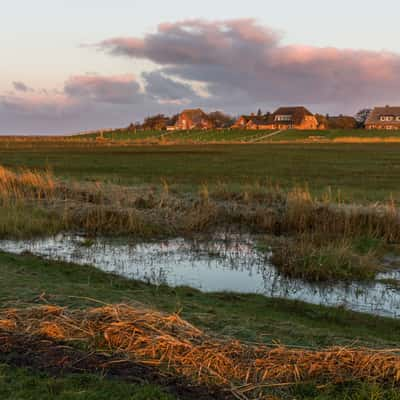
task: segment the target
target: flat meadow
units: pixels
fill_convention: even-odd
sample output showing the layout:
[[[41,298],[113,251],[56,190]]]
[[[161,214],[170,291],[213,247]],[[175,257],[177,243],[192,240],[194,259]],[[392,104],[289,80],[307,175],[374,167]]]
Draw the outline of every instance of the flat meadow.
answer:
[[[197,191],[200,185],[207,184],[212,186],[222,182],[233,188],[260,183],[269,183],[289,189],[295,186],[307,186],[313,194],[320,194],[328,190],[343,196],[343,202],[385,201],[391,198],[400,199],[400,189],[398,185],[398,172],[400,168],[400,143],[350,144],[296,144],[217,144],[139,145],[111,143],[60,141],[11,141],[3,139],[0,142],[0,155],[1,165],[8,168],[43,170],[48,169],[61,179],[75,179],[81,181],[104,182],[127,185],[159,184],[164,181],[183,190]]]
[[[16,254],[0,251],[0,395],[10,398],[34,398],[40,390],[44,398],[109,398],[111,392],[128,399],[230,398],[249,399],[399,399],[399,363],[400,319],[385,314],[360,312],[341,305],[331,306],[284,298],[271,298],[260,293],[208,292],[184,285],[171,286],[122,276],[115,272],[39,256],[27,251]],[[98,237],[122,241],[163,243],[172,237],[195,241],[199,235],[211,238],[217,232],[252,235],[258,252],[268,255],[281,279],[300,281],[316,287],[345,286],[361,282],[365,287],[382,285],[397,296],[400,287],[397,278],[379,278],[380,273],[399,269],[398,260],[400,238],[399,203],[400,143],[293,142],[289,131],[283,142],[253,143],[191,143],[157,138],[157,142],[132,142],[123,136],[100,140],[92,138],[0,138],[0,239],[13,241],[52,237],[68,233],[85,236],[78,246],[89,249]],[[59,353],[36,338],[44,336],[65,345],[65,353]],[[40,351],[52,357],[46,366],[40,363]],[[31,357],[25,356],[24,340],[31,344]],[[116,367],[124,361],[125,374]],[[220,255],[206,253],[209,260]],[[130,374],[138,374],[139,379],[133,380]],[[92,358],[82,364],[88,353]]]

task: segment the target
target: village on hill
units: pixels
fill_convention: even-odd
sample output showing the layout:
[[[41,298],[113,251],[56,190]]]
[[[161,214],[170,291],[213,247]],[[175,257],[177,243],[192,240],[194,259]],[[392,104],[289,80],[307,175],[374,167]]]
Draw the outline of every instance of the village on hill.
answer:
[[[339,115],[335,116],[314,114],[304,106],[279,107],[276,111],[264,113],[260,110],[249,115],[241,115],[236,118],[219,111],[208,113],[199,108],[185,110],[171,117],[159,114],[145,118],[143,123],[130,124],[129,128],[136,131],[147,130],[174,131],[225,129],[258,130],[285,130],[289,129],[300,130],[354,129],[360,128],[370,130],[400,130],[400,107],[393,107],[388,106],[360,110],[356,116]]]

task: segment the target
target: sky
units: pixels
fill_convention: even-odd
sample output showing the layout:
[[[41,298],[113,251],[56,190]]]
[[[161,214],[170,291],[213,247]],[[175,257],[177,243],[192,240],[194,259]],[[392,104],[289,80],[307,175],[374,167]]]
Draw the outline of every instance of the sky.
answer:
[[[2,4],[0,31],[1,66],[0,71],[0,134],[61,134],[124,126],[155,113],[173,114],[185,108],[201,107],[208,111],[217,109],[235,115],[258,110],[271,111],[281,105],[306,105],[312,112],[353,114],[361,108],[389,104],[400,104],[400,2],[396,0],[338,0],[334,1],[314,0],[248,0],[244,2],[217,0],[157,0],[5,0]]]

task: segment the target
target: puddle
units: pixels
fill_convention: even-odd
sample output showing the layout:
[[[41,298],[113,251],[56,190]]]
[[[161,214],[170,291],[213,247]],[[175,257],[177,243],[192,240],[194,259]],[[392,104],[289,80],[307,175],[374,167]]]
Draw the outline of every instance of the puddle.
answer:
[[[361,283],[325,285],[312,284],[299,280],[287,279],[281,276],[270,262],[270,256],[258,251],[253,240],[246,236],[230,236],[226,238],[219,236],[210,241],[177,239],[144,243],[129,243],[119,240],[95,239],[89,246],[82,237],[60,235],[55,238],[41,239],[25,241],[14,241],[6,240],[0,241],[0,250],[19,254],[26,251],[50,259],[92,265],[104,271],[113,272],[126,277],[158,285],[165,284],[172,286],[186,285],[207,292],[223,291],[243,293],[256,293],[271,297],[283,298],[330,306],[342,306],[352,310],[393,317],[400,317],[400,290],[392,285],[376,282],[365,284]],[[400,272],[391,272],[387,274],[379,274],[379,279],[400,278]]]

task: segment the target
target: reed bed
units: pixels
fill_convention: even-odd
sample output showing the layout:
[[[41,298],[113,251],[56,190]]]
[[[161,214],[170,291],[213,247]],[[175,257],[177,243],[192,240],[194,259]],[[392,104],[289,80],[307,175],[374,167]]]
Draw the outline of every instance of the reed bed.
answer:
[[[85,310],[73,310],[51,305],[27,309],[11,309],[0,311],[0,329],[31,335],[43,335],[53,339],[68,341],[83,341],[89,348],[104,351],[145,364],[168,369],[178,375],[186,377],[195,382],[208,385],[216,385],[233,390],[239,398],[246,398],[246,394],[255,393],[267,388],[295,385],[299,383],[310,382],[322,385],[327,384],[339,384],[352,381],[361,381],[396,385],[400,385],[400,349],[379,350],[364,348],[334,348],[319,350],[288,348],[280,345],[272,346],[248,344],[237,341],[217,338],[205,333],[189,323],[176,314],[164,314],[141,307],[124,305],[106,305],[102,307]]]

